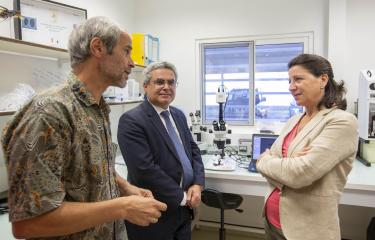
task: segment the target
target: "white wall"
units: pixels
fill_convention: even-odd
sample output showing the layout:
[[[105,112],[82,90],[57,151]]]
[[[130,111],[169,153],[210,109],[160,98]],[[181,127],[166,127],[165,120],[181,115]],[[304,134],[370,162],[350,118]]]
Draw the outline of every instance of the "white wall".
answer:
[[[346,60],[347,58],[347,66],[344,80],[348,81],[348,89],[351,89],[348,92],[348,98],[354,102],[358,97],[358,78],[360,70],[370,69],[375,70],[375,27],[374,28],[375,20],[375,1],[371,0],[347,0],[347,45],[346,49],[347,53]],[[353,109],[352,105],[351,109]]]
[[[82,8],[87,9],[88,17],[97,16],[106,16],[115,21],[123,28],[130,32],[134,31],[134,25],[136,17],[135,16],[135,0],[105,0],[107,1],[99,0],[56,0],[54,1]]]
[[[330,38],[328,56],[332,63],[335,71],[337,79],[343,79],[347,84],[348,91],[347,95],[349,106],[349,111],[354,112],[354,107],[353,102],[358,98],[358,78],[360,70],[370,69],[375,70],[375,62],[374,58],[375,50],[375,46],[374,42],[375,36],[375,30],[374,26],[375,20],[375,1],[371,0],[330,0],[330,14],[329,19],[330,25],[329,40]]]
[[[200,95],[197,91],[195,71],[195,40],[203,38],[257,35],[314,31],[315,41],[315,52],[325,55],[327,46],[328,1],[322,0],[313,1],[307,0],[286,0],[282,1],[270,0],[234,0],[230,1],[218,0],[197,0],[185,1],[165,0],[161,1],[145,0],[137,0],[136,5],[136,19],[135,26],[138,31],[152,34],[160,38],[160,58],[176,63],[180,83],[177,90],[177,96],[174,104],[182,108],[186,113],[200,108]]]

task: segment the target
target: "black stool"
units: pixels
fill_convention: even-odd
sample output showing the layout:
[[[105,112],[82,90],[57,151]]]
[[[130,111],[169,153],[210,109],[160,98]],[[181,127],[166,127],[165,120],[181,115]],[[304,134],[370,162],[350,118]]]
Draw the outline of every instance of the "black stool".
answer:
[[[373,217],[370,221],[370,222],[367,229],[367,240],[374,240],[375,238],[375,217]]]
[[[220,240],[225,240],[224,216],[224,210],[231,209],[233,209],[242,214],[243,210],[238,208],[241,204],[243,200],[242,196],[237,194],[225,193],[223,193],[213,189],[205,189],[202,193],[201,198],[203,203],[207,204],[206,205],[211,207],[220,209],[221,211],[220,218],[221,216],[220,227],[220,231],[219,229],[220,235]]]

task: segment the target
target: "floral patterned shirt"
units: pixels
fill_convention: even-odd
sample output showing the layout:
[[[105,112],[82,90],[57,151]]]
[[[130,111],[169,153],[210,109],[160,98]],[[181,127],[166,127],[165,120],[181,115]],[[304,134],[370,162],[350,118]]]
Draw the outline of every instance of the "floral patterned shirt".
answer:
[[[109,107],[102,98],[98,105],[83,83],[77,79],[72,72],[66,83],[61,86],[35,97],[19,111],[4,129],[2,142],[5,156],[8,167],[10,221],[15,222],[35,217],[57,208],[64,202],[96,202],[119,197],[120,193],[115,178],[115,163],[116,145],[111,142],[111,136],[109,118]],[[116,221],[106,223],[68,236],[56,237],[47,239],[125,239],[125,226],[123,221]]]

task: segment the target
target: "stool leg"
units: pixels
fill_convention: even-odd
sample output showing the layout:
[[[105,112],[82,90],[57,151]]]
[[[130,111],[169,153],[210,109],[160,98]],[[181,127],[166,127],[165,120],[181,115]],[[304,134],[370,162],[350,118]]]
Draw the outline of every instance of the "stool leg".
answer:
[[[221,223],[220,221],[221,225],[220,228],[219,232],[220,230],[220,235],[219,239],[221,240],[225,240],[225,236],[224,221],[224,209],[221,209],[221,215],[220,213],[221,219]]]

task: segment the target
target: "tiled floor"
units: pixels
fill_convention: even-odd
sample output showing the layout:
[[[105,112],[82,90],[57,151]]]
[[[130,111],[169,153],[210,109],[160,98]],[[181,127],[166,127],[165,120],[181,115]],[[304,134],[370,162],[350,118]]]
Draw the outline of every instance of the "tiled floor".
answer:
[[[192,233],[192,240],[219,240],[219,233],[218,229],[206,227],[201,227],[198,229],[194,229]],[[265,235],[261,234],[251,233],[247,233],[239,232],[231,230],[226,230],[226,240],[263,240]]]

